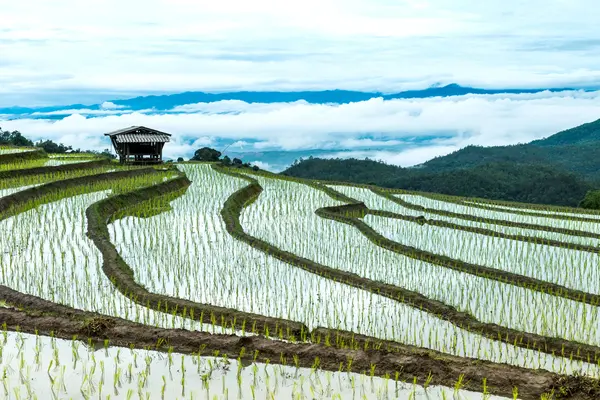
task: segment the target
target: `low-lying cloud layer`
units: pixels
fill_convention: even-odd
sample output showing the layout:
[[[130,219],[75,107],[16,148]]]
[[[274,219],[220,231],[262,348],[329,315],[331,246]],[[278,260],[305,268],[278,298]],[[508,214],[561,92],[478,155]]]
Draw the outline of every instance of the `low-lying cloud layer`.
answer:
[[[197,148],[207,145],[219,148],[230,144],[229,151],[258,153],[279,150],[287,151],[323,149],[331,151],[329,156],[358,157],[369,157],[404,166],[419,164],[435,156],[446,154],[470,144],[489,146],[522,143],[548,136],[559,131],[600,118],[600,92],[568,91],[570,92],[502,95],[473,95],[438,98],[390,100],[375,99],[347,104],[309,104],[305,102],[270,104],[247,103],[239,101],[194,104],[178,107],[179,113],[153,113],[136,112],[119,115],[101,115],[120,111],[108,104],[94,117],[75,114],[56,120],[38,119],[0,120],[3,129],[17,129],[33,139],[47,138],[80,148],[101,150],[110,146],[103,133],[133,125],[143,125],[172,133],[172,142],[165,147],[165,155],[169,157],[190,157]]]

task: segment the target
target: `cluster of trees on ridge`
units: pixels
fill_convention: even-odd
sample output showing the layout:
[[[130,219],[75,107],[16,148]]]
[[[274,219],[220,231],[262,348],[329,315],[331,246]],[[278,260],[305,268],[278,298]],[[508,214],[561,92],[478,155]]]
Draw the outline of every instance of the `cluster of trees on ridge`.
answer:
[[[590,190],[586,195],[580,204],[580,207],[590,209],[600,210],[600,190]]]
[[[227,156],[221,157],[222,153],[220,151],[207,147],[203,147],[203,148],[196,150],[193,157],[189,160],[192,161],[217,162],[219,161],[225,166],[229,166],[241,168],[251,168],[256,171],[258,171],[259,167],[255,165],[253,166],[249,163],[244,163],[241,159],[237,158],[232,159]],[[182,157],[178,158],[178,162],[184,161]]]
[[[34,143],[33,141],[24,136],[18,131],[4,131],[0,126],[0,145],[3,145],[19,147],[34,147],[39,148],[50,154],[82,153],[89,153],[95,155],[99,155],[110,158],[117,158],[107,149],[101,152],[93,151],[83,151],[79,149],[73,149],[72,146],[67,146],[61,143],[56,143],[51,140],[40,140]]]

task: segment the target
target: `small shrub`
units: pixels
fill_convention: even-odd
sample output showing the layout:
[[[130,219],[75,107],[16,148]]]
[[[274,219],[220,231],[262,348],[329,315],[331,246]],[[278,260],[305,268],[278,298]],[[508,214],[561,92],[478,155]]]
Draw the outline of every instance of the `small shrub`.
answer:
[[[592,191],[588,191],[584,198],[579,205],[581,207],[587,209],[593,209],[600,210],[600,190],[590,190]]]
[[[204,147],[203,148],[196,150],[193,157],[190,159],[193,161],[200,161],[211,162],[218,161],[222,153],[212,148]]]
[[[102,336],[106,331],[116,325],[115,321],[111,319],[103,317],[95,317],[88,320],[84,323],[83,329],[87,335],[94,336]]]

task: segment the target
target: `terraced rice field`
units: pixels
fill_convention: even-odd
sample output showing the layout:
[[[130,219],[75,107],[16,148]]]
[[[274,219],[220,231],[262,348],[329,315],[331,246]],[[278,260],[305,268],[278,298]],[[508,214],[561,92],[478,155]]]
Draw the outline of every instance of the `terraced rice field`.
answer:
[[[0,155],[13,154],[29,151],[32,151],[32,149],[25,147],[4,146],[0,145]]]
[[[17,399],[523,399],[600,399],[600,277],[599,262],[600,215],[577,210],[535,207],[301,180],[240,168],[227,169],[216,164],[186,163],[157,168],[124,167],[109,161],[15,157],[13,153],[0,153],[0,369],[2,380],[0,398]]]

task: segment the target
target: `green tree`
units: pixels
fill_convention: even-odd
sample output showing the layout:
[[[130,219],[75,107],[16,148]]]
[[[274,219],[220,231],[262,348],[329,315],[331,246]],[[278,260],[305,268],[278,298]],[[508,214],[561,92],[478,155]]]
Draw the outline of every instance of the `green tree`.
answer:
[[[59,154],[65,153],[68,151],[73,150],[71,146],[67,146],[61,143],[59,145],[51,140],[40,141],[37,142],[36,141],[35,146],[41,148],[48,153]]]
[[[600,190],[591,190],[589,191],[588,191],[584,198],[579,205],[580,207],[588,209],[595,209],[600,210]]]
[[[0,144],[7,145],[17,146],[22,147],[33,147],[33,142],[25,137],[18,131],[13,131],[11,132],[7,131],[3,131],[0,127]]]
[[[98,153],[101,156],[111,159],[116,159],[116,155],[112,153],[109,149],[104,149],[102,152]]]
[[[207,147],[203,147],[203,148],[196,150],[193,157],[192,156],[191,160],[196,161],[218,161],[220,156],[221,156],[221,152],[217,151],[217,150]]]

